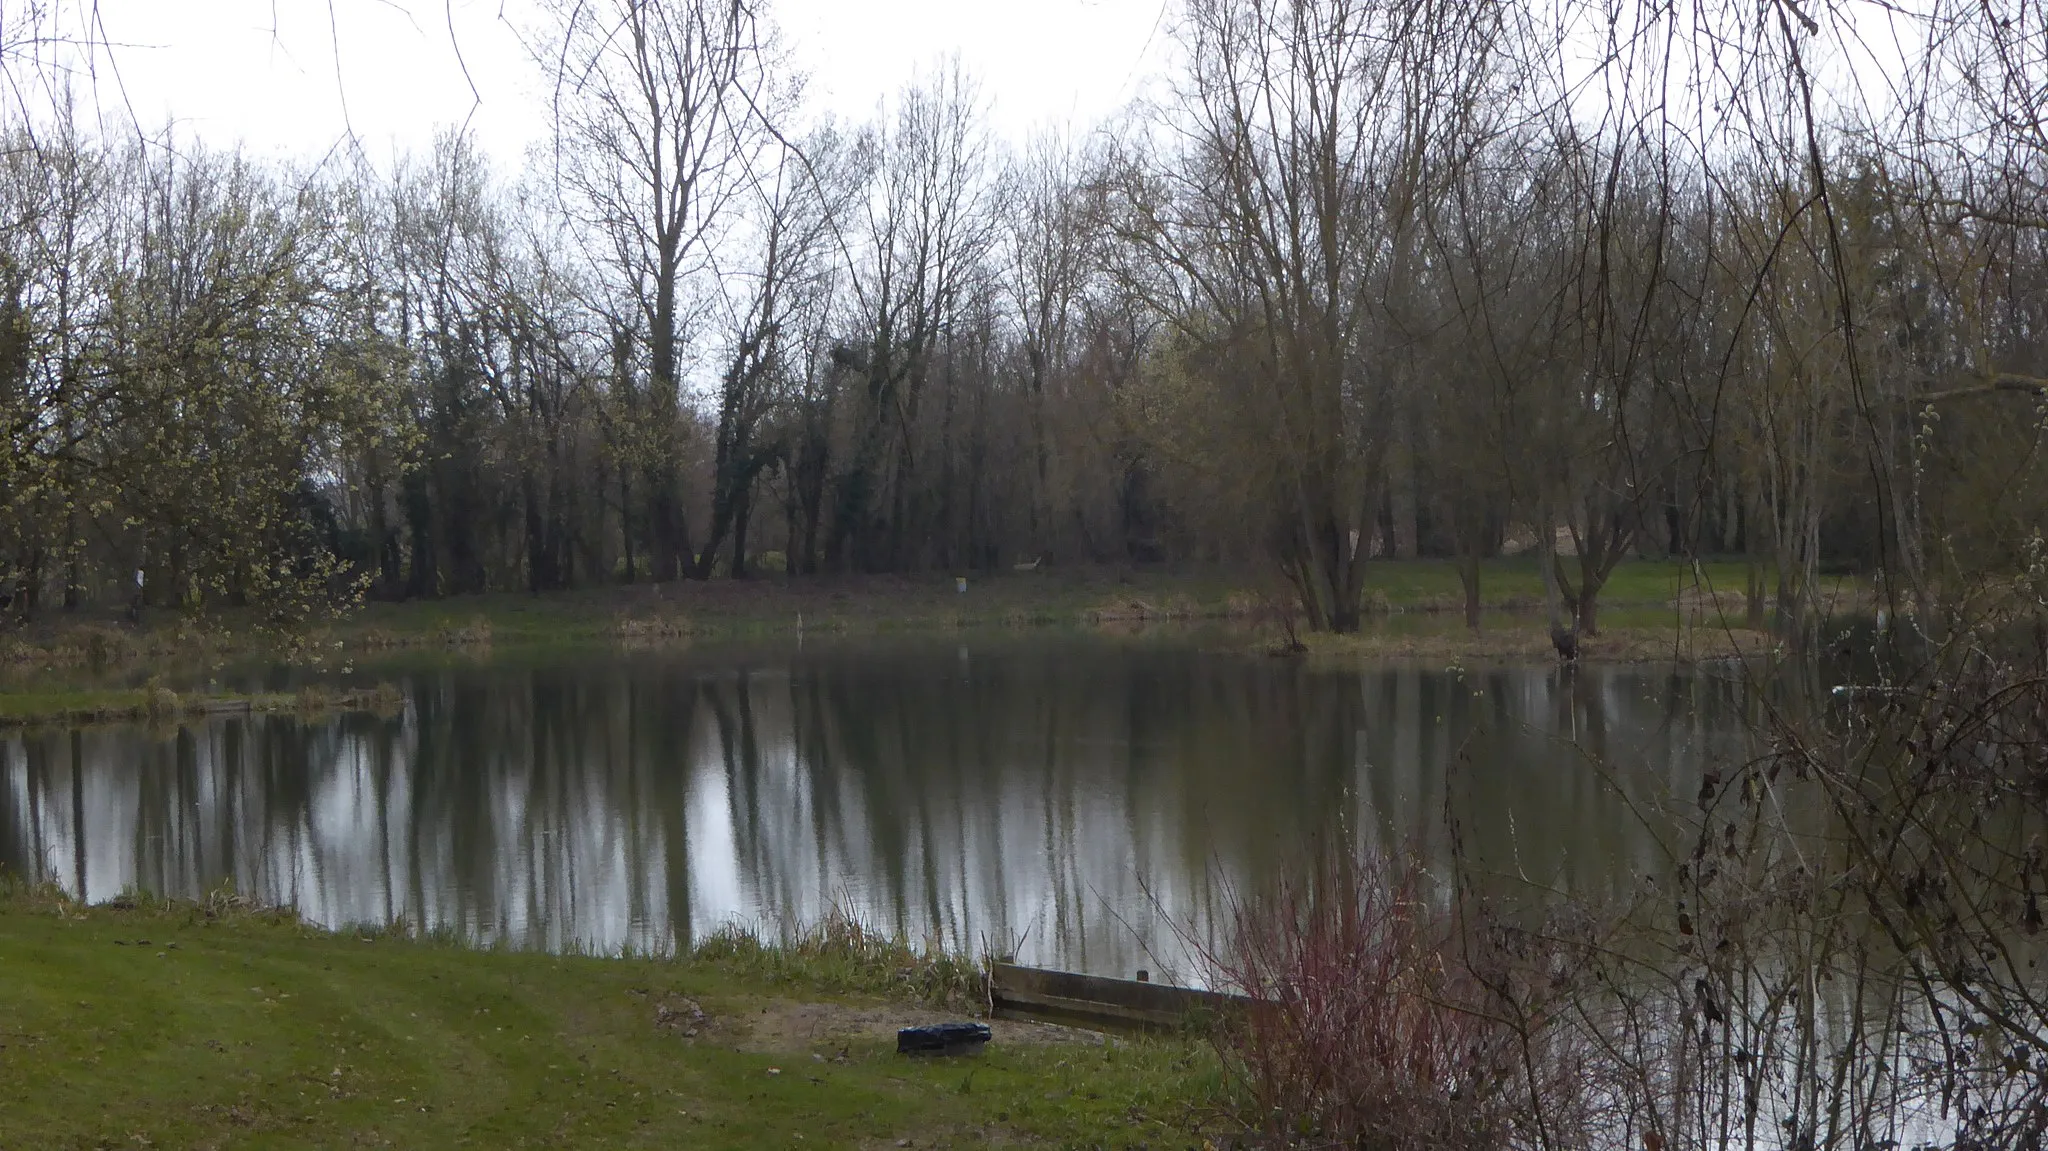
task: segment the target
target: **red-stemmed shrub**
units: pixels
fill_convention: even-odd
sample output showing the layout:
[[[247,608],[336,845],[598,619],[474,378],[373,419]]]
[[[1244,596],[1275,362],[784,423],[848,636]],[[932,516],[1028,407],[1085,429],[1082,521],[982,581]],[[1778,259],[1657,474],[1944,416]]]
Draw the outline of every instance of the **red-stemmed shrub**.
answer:
[[[1217,1042],[1250,1138],[1269,1146],[1462,1151],[1537,1145],[1555,1141],[1536,1128],[1538,1093],[1570,1088],[1536,1052],[1544,1037],[1494,1007],[1498,982],[1474,975],[1450,902],[1435,897],[1416,864],[1370,855],[1336,862],[1256,896],[1235,899],[1225,941],[1207,955],[1214,980],[1249,999],[1245,1008],[1216,1027]]]

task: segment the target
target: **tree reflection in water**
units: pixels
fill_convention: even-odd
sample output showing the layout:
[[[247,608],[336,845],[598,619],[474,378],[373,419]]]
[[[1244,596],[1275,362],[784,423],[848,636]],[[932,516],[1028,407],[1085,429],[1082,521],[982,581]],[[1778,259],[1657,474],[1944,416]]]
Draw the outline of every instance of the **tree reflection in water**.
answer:
[[[851,642],[456,666],[409,676],[402,717],[221,717],[163,733],[128,727],[12,734],[0,741],[0,862],[102,900],[129,886],[191,897],[230,879],[243,894],[295,905],[317,922],[393,921],[555,949],[663,951],[738,918],[773,928],[816,919],[836,904],[884,928],[953,948],[1014,950],[1022,960],[1096,972],[1189,975],[1174,925],[1205,935],[1217,929],[1231,895],[1283,873],[1336,840],[1415,847],[1434,865],[1449,853],[1444,814],[1455,809],[1474,863],[1511,883],[1591,895],[1621,892],[1666,864],[1643,813],[1696,790],[1705,757],[1741,746],[1741,688],[1730,678],[1638,666],[1447,671],[1417,667],[1328,668],[1199,650],[1188,641],[1009,635],[950,642]]]

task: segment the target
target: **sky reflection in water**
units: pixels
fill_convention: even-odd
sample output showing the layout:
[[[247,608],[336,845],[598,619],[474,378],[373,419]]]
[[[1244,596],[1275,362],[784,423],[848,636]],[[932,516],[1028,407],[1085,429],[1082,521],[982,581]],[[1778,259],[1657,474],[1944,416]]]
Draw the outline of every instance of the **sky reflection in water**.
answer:
[[[217,718],[165,733],[126,727],[0,737],[0,863],[102,900],[129,886],[192,897],[230,878],[242,894],[293,904],[322,924],[394,920],[555,949],[661,951],[739,919],[771,930],[815,920],[837,905],[881,927],[958,948],[1012,950],[1024,961],[1126,976],[1139,965],[1194,977],[1180,933],[1213,940],[1233,896],[1287,871],[1330,842],[1416,846],[1434,867],[1447,863],[1446,800],[1459,815],[1473,860],[1508,884],[1617,895],[1662,866],[1656,835],[1631,809],[1695,791],[1705,757],[1740,749],[1740,686],[1729,675],[1631,667],[1473,669],[1460,674],[1410,665],[1335,669],[1200,649],[1192,640],[996,635],[957,641],[851,641],[449,666],[410,674],[401,718]]]

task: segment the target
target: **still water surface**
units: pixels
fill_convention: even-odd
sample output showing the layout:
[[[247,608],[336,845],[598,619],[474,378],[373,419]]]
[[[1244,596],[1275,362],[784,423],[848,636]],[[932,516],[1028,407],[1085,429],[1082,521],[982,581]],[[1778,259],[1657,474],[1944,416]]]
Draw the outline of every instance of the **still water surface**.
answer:
[[[661,952],[738,920],[772,932],[843,908],[881,927],[958,948],[1013,950],[1020,960],[1112,975],[1145,965],[1190,978],[1184,934],[1213,939],[1234,895],[1283,874],[1332,841],[1415,847],[1437,868],[1450,862],[1450,812],[1469,858],[1507,884],[1593,896],[1621,893],[1665,866],[1652,812],[1664,797],[1696,792],[1703,763],[1741,748],[1743,687],[1738,671],[1627,667],[1464,669],[1378,664],[1339,668],[1207,650],[1192,636],[1003,635],[923,640],[853,640],[459,663],[405,673],[403,714],[302,721],[287,717],[223,717],[166,730],[120,727],[0,736],[0,864],[102,900],[130,886],[190,897],[222,884],[329,924],[395,920],[530,946]]]

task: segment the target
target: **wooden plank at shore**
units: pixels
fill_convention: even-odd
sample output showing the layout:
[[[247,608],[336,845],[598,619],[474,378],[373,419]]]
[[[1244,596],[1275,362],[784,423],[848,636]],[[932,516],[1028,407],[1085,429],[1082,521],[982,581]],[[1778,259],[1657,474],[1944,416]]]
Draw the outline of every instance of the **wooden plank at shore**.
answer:
[[[991,997],[994,1014],[1002,1018],[1016,1018],[1107,1027],[1145,1029],[1175,1029],[1190,1012],[1220,1013],[1249,1003],[1244,997],[1209,991],[999,963],[991,965]]]
[[[1150,1012],[1107,1003],[1009,991],[995,996],[994,1014],[1000,1018],[1021,1019],[1068,1024],[1097,1028],[1171,1030],[1179,1027],[1186,1013]]]

